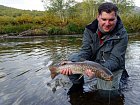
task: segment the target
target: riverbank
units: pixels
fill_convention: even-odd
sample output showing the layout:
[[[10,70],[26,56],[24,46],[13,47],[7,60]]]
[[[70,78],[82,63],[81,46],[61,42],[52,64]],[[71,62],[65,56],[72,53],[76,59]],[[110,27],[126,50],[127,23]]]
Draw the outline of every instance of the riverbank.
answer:
[[[58,35],[50,35],[46,34],[34,35],[23,35],[23,36],[19,34],[20,35],[15,34],[17,35],[9,34],[2,34],[1,36],[0,34],[0,39],[11,38],[41,38],[53,36],[70,36],[75,37],[73,36],[78,37],[84,35],[82,34],[72,34]],[[136,32],[138,33],[128,33],[129,38],[130,37],[133,37],[139,35],[140,35],[140,32]]]
[[[0,35],[0,39],[4,39],[9,38],[7,39],[14,38],[12,39],[17,38],[42,38],[54,36],[59,36],[57,37],[62,36],[67,36],[78,37],[83,35],[81,34],[73,34],[59,35],[36,35],[22,36],[19,35],[15,36],[10,36],[6,34],[2,35]]]

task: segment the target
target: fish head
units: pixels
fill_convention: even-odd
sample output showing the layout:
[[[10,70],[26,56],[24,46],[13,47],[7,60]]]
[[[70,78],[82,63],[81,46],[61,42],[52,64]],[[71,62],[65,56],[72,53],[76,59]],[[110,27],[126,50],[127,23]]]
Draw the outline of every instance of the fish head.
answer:
[[[49,66],[49,68],[51,75],[51,77],[53,80],[58,73],[57,72],[57,66]]]

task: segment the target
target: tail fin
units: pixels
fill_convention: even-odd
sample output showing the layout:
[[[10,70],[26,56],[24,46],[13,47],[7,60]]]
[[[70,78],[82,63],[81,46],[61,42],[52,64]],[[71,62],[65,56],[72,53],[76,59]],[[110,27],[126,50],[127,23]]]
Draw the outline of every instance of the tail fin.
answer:
[[[56,71],[56,67],[50,66],[49,69],[51,73],[51,78],[54,79],[57,74],[58,76],[58,73]]]

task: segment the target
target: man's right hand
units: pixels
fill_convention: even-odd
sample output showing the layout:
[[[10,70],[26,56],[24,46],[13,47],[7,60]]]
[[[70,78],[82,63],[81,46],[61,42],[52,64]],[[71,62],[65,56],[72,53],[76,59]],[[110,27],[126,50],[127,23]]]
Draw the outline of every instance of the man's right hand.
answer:
[[[64,65],[70,63],[72,63],[72,61],[62,61],[61,60],[60,65]]]
[[[64,69],[60,71],[61,74],[66,75],[72,75],[72,71],[69,69]],[[64,65],[72,62],[70,61],[63,61],[59,64],[62,65]]]

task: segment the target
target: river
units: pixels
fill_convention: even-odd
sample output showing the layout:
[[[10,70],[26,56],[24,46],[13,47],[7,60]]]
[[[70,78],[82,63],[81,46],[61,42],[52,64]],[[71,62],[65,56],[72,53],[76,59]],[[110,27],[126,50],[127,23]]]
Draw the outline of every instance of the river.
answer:
[[[128,84],[123,91],[124,97],[119,97],[115,99],[103,99],[99,97],[94,92],[82,93],[84,94],[78,93],[71,96],[68,96],[66,91],[61,86],[58,90],[57,88],[55,93],[48,87],[47,83],[51,81],[50,74],[48,69],[48,65],[50,61],[55,61],[59,62],[59,61],[67,59],[70,54],[76,52],[80,49],[81,45],[82,37],[80,36],[57,36],[41,38],[20,38],[0,39],[0,105],[109,105],[107,104],[114,105],[139,105],[140,101],[139,99],[140,93],[140,56],[140,34],[138,35],[129,35],[129,42],[126,55],[126,68],[130,76],[128,80]]]

